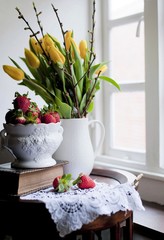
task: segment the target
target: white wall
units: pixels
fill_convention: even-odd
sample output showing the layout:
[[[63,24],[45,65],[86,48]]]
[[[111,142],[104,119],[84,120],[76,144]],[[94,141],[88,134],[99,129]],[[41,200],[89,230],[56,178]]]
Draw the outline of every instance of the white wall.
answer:
[[[3,64],[7,64],[12,65],[9,56],[18,62],[23,67],[23,62],[18,58],[23,56],[25,47],[28,47],[28,43],[29,37],[30,32],[24,30],[25,24],[23,21],[18,19],[18,14],[15,8],[18,7],[29,22],[37,32],[38,28],[37,27],[35,15],[32,4],[33,1],[25,0],[0,0],[0,68],[0,131],[3,127],[3,123],[5,119],[5,114],[9,108],[12,108],[12,101],[14,97],[14,93],[17,91],[21,93],[25,93],[29,90],[26,87],[18,86],[17,82],[12,79],[3,71],[2,66]],[[40,16],[45,33],[48,32],[56,37],[61,41],[62,37],[58,23],[54,12],[51,5],[52,4],[57,8],[62,22],[65,30],[70,29],[74,29],[74,37],[77,42],[82,39],[88,38],[89,12],[89,1],[87,0],[34,0],[35,4],[38,10],[38,11],[42,11],[42,15]],[[35,96],[34,93],[29,91],[29,96],[33,101],[37,101],[38,105],[42,107],[44,103],[41,98]]]

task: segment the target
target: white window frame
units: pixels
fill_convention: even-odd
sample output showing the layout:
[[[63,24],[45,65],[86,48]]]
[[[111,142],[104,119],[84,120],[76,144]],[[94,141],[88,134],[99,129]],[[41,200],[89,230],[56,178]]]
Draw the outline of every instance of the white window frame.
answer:
[[[145,153],[143,152],[130,151],[122,149],[118,149],[110,148],[109,150],[109,145],[113,146],[112,145],[111,140],[108,133],[106,137],[105,152],[110,155],[108,156],[114,156],[110,158],[114,158],[114,162],[117,158],[117,160],[122,162],[122,159],[126,160],[127,158],[128,162],[132,161],[132,163],[136,162],[143,164],[145,157]],[[143,16],[143,12],[140,13],[118,19],[108,21],[108,24],[103,24],[107,27],[106,28],[104,32],[108,33],[113,27],[120,26],[125,24],[129,24],[135,22],[137,23],[141,18]],[[121,91],[124,92],[144,91],[145,89],[145,83],[141,82],[136,82],[132,83],[125,83],[121,84],[120,82]],[[112,120],[111,111],[105,111],[105,118],[104,120],[106,128],[106,131],[111,133],[112,135],[112,130],[110,125],[109,122],[113,125]],[[113,106],[111,98],[113,91],[113,90],[109,92],[109,88],[105,88],[105,94],[106,110],[107,108],[107,102],[110,108],[114,107]],[[109,59],[108,53],[110,53],[110,51],[106,51],[104,57],[105,59]],[[109,35],[107,34],[105,42],[109,42]],[[110,48],[107,45],[108,49]],[[108,119],[110,120],[108,122],[107,118]]]
[[[124,161],[117,158],[113,158],[105,154],[105,146],[102,150],[102,153],[96,158],[95,165],[103,167],[112,167],[130,171],[136,174],[142,172],[147,179],[151,179],[157,180],[156,183],[159,181],[160,183],[164,181],[164,85],[163,81],[164,77],[164,30],[163,26],[164,20],[164,0],[145,0],[144,25],[145,23],[145,78],[146,106],[146,159],[144,164],[142,161],[132,161],[124,159]],[[102,47],[103,53],[102,58],[107,60],[108,47],[107,43],[108,41],[108,24],[107,20],[108,12],[107,14],[108,6],[107,8],[108,0],[102,0],[102,26],[104,26],[102,30]],[[109,91],[107,94],[105,91],[105,86],[102,92],[102,105],[99,103],[97,103],[95,113],[95,117],[98,116],[99,108],[103,109],[103,117],[100,119],[104,122],[106,133],[108,130],[108,125],[105,120],[107,111],[106,110],[109,105],[109,97],[108,99]],[[107,132],[105,140],[107,142]]]

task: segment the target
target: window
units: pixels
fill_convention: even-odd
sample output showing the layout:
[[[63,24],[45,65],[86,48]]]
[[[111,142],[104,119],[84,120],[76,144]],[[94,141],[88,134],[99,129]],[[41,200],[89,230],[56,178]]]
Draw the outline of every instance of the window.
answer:
[[[103,40],[104,52],[103,59],[109,59],[109,75],[119,83],[121,88],[120,93],[115,89],[105,85],[103,95],[104,113],[103,113],[106,132],[105,145],[102,156],[98,158],[97,162],[103,164],[109,164],[140,172],[144,172],[148,175],[157,178],[163,179],[164,169],[164,152],[163,147],[164,139],[164,135],[161,130],[164,128],[164,114],[162,102],[164,99],[164,88],[162,79],[164,75],[162,65],[164,58],[164,40],[163,19],[164,3],[160,0],[104,0],[102,13],[103,19]]]

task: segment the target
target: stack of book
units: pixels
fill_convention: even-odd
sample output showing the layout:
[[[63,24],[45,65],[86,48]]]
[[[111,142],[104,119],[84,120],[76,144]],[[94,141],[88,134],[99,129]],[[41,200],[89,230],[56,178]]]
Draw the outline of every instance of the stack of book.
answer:
[[[53,181],[56,176],[58,176],[63,175],[64,171],[64,165],[68,163],[68,161],[57,161],[56,165],[50,167],[34,169],[18,169],[11,167],[11,163],[8,163],[0,164],[0,194],[5,195],[13,195],[18,196],[26,194],[52,186]]]

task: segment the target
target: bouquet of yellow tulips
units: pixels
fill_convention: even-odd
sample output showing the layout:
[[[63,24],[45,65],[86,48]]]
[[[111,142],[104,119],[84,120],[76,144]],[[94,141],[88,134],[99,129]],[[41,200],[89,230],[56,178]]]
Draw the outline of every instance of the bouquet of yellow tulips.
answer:
[[[63,39],[63,45],[56,38],[49,34],[44,34],[39,17],[41,12],[38,13],[34,2],[33,5],[40,31],[34,32],[20,10],[16,8],[18,14],[18,18],[23,20],[27,27],[24,29],[31,31],[29,42],[29,49],[25,48],[24,51],[24,57],[21,58],[24,63],[28,68],[31,75],[27,74],[14,60],[10,58],[15,66],[3,65],[3,70],[11,77],[19,82],[19,85],[24,85],[42,97],[47,104],[52,104],[55,110],[59,112],[61,118],[79,118],[86,117],[88,113],[93,110],[95,93],[100,89],[100,81],[105,80],[119,89],[117,82],[106,76],[102,76],[103,72],[107,70],[107,66],[105,62],[94,64],[96,57],[93,44],[94,40],[95,18],[95,0],[93,0],[92,27],[91,31],[89,31],[90,37],[90,45],[89,47],[86,40],[81,40],[78,46],[73,37],[73,31],[64,31],[63,26],[61,22],[56,8],[52,5],[53,10],[57,17],[60,26]],[[39,34],[43,35],[39,39]]]

